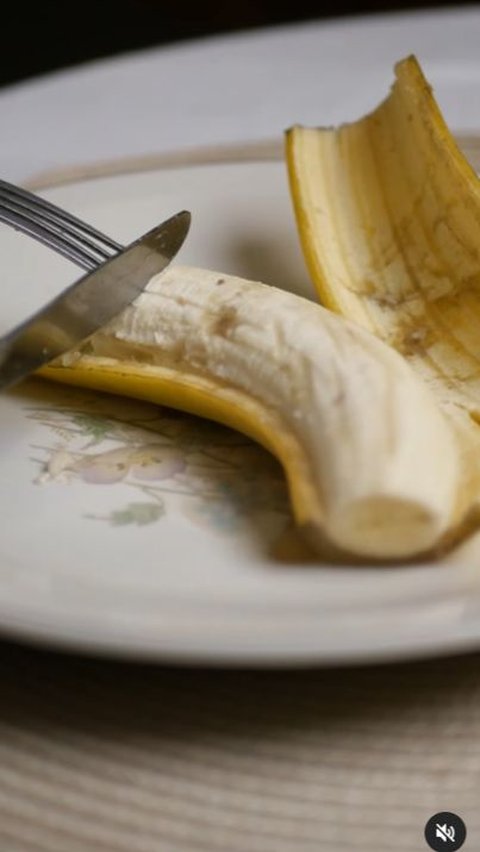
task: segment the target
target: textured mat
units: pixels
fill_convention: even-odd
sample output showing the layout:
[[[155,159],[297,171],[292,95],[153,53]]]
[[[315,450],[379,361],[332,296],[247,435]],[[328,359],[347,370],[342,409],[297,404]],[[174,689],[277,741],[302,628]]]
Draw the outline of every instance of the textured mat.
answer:
[[[426,849],[422,831],[428,818],[438,811],[454,811],[465,819],[469,833],[464,849],[480,849],[480,660],[478,656],[381,668],[279,673],[178,670],[89,660],[34,651],[6,644],[0,647],[0,849],[9,852],[194,852],[410,852]]]

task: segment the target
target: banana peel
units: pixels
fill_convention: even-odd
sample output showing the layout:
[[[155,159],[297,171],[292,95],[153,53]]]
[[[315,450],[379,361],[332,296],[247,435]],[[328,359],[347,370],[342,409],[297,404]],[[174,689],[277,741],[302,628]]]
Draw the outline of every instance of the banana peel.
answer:
[[[304,256],[321,302],[334,312],[357,323],[399,352],[426,384],[449,423],[457,443],[460,462],[460,479],[457,502],[451,529],[466,530],[475,526],[479,521],[480,482],[480,182],[449,131],[418,61],[412,56],[396,64],[396,78],[388,97],[370,114],[353,123],[334,128],[293,127],[286,133],[286,155],[292,199]]]

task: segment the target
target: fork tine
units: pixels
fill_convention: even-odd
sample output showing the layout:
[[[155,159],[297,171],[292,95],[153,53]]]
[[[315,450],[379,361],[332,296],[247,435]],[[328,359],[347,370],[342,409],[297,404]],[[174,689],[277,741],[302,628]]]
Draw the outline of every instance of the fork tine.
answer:
[[[42,211],[37,209],[33,206],[29,207],[25,204],[17,201],[9,196],[5,198],[0,186],[0,208],[5,214],[3,220],[7,222],[14,219],[20,230],[26,230],[21,226],[30,223],[36,226],[36,230],[28,232],[40,238],[42,232],[50,237],[50,244],[52,244],[52,238],[56,237],[58,243],[66,248],[70,247],[91,261],[95,266],[112,257],[112,253],[100,248],[94,243],[63,227],[45,217]]]
[[[82,249],[99,263],[108,259],[115,251],[95,242],[84,234],[79,228],[71,226],[67,221],[63,221],[61,210],[53,212],[37,203],[35,196],[28,197],[16,192],[7,185],[6,188],[0,181],[0,203],[5,209],[36,221],[39,225],[43,224],[48,231],[63,237]]]
[[[9,194],[5,194],[0,186],[0,206],[5,209],[36,222],[40,226],[44,226],[49,232],[63,237],[66,242],[70,241],[72,245],[76,245],[84,249],[86,253],[95,258],[98,262],[102,262],[112,256],[112,251],[103,248],[62,222],[59,216],[53,216],[48,212],[44,212],[41,207],[27,203],[21,199],[17,199]]]
[[[98,243],[100,248],[105,252],[105,257],[110,257],[113,252],[121,251],[124,247],[106,235],[64,210],[43,198],[13,184],[0,180],[0,191],[10,197],[29,210],[33,207],[44,215],[46,219],[57,224],[68,232],[76,235],[87,241]]]
[[[71,239],[50,229],[47,225],[34,219],[31,214],[26,215],[18,211],[6,207],[0,198],[0,221],[12,226],[16,229],[28,234],[88,271],[96,268],[102,261],[88,253],[89,252],[74,243]]]

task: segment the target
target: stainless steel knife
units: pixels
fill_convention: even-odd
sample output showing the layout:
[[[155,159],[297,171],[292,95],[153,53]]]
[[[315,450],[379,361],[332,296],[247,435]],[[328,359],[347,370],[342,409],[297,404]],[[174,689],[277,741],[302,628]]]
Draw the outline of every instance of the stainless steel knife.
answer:
[[[74,283],[44,307],[0,339],[0,390],[4,390],[15,384],[46,363],[73,348],[129,305],[143,290],[152,277],[166,268],[183,243],[189,229],[191,219],[189,211],[182,211],[147,233]]]

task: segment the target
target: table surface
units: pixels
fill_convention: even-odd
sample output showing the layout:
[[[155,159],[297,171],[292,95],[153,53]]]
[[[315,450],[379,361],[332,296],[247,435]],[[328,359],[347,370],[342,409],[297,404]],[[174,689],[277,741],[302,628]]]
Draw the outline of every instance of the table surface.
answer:
[[[458,7],[454,10],[398,14],[294,25],[174,45],[102,61],[0,90],[2,129],[0,136],[0,170],[4,178],[21,181],[39,171],[106,159],[191,148],[205,145],[277,138],[293,123],[326,124],[354,119],[383,99],[392,77],[393,63],[407,54],[416,53],[434,85],[449,124],[456,129],[479,129],[480,115],[478,46],[480,34],[480,8]]]
[[[460,814],[468,826],[470,852],[479,848],[480,816],[478,805],[480,774],[480,669],[478,656],[389,667],[281,673],[268,672],[180,670],[71,658],[5,645],[0,650],[1,701],[0,708],[0,847],[8,852],[252,852],[421,852],[425,822],[441,810]]]
[[[436,811],[457,811],[466,820],[469,836],[465,849],[480,849],[480,746],[480,668],[478,655],[397,666],[282,673],[174,669],[86,659],[5,644],[0,646],[0,847],[11,852],[195,852],[367,852],[412,852],[424,848],[423,825]],[[0,91],[0,164],[3,177],[21,181],[47,169],[65,169],[77,164],[247,140],[277,139],[291,122],[328,123],[358,116],[384,96],[395,59],[416,52],[434,84],[449,124],[460,130],[480,128],[479,62],[480,9],[457,10],[297,25],[152,50],[75,69]]]

